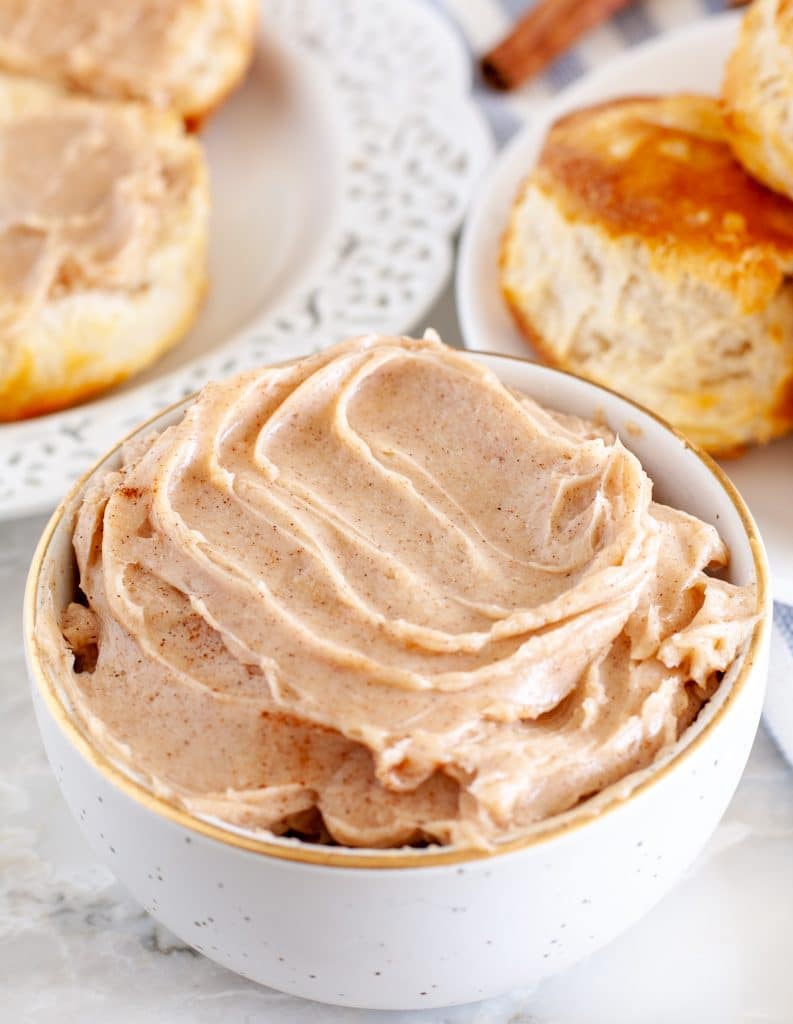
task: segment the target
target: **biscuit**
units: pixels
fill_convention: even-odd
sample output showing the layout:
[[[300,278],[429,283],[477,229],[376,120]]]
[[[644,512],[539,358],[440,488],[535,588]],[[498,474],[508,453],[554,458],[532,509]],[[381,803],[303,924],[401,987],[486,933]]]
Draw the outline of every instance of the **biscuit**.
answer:
[[[776,190],[793,197],[793,0],[755,0],[744,17],[737,46],[728,61],[722,92],[728,138],[737,157],[754,176]]]
[[[223,100],[243,78],[252,56],[258,8],[254,0],[53,0],[0,0],[0,70],[51,81],[63,88],[106,99],[135,100],[176,111],[191,126],[198,126]]]
[[[124,379],[144,367],[182,337],[192,323],[205,290],[209,209],[208,179],[201,148],[176,115],[137,104],[98,102],[65,94],[46,85],[0,74],[0,420],[7,421],[60,409]]]
[[[500,255],[500,277],[504,296],[525,335],[549,362],[610,387],[651,408],[709,451],[726,455],[782,434],[793,426],[793,232],[793,203],[754,181],[731,154],[717,101],[704,96],[676,96],[611,102],[572,114],[553,125],[535,168],[514,203]]]

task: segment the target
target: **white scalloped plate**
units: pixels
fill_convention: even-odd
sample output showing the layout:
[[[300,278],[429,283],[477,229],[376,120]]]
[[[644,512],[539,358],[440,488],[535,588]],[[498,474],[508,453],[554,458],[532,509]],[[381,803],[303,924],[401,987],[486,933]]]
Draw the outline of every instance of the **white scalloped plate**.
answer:
[[[481,188],[467,218],[460,250],[456,279],[456,300],[465,346],[531,358],[532,351],[514,323],[501,297],[497,269],[499,244],[517,188],[535,160],[550,125],[563,113],[617,96],[688,91],[715,93],[719,88],[726,58],[734,44],[740,16],[726,13],[656,39],[623,54],[566,89],[538,113],[501,154]],[[753,451],[739,459],[726,461],[722,465],[742,493],[757,520],[768,551],[776,599],[793,604],[793,436]]]
[[[72,481],[132,426],[215,377],[311,351],[347,335],[366,331],[403,332],[415,326],[443,288],[451,268],[452,244],[474,185],[493,152],[489,133],[470,96],[470,60],[448,24],[419,0],[262,0],[261,35],[250,79],[210,123],[204,135],[212,179],[213,207],[210,254],[211,292],[194,330],[153,368],[101,398],[65,412],[0,427],[0,520],[54,507]]]

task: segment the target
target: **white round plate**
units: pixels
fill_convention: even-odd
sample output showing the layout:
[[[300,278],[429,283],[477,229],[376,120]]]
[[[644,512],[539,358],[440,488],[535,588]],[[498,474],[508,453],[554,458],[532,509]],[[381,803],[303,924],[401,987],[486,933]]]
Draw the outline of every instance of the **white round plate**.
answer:
[[[502,153],[481,188],[467,218],[458,261],[456,281],[456,299],[464,343],[469,347],[531,358],[532,351],[515,324],[501,296],[497,270],[499,244],[516,191],[535,160],[550,125],[565,112],[619,96],[689,91],[718,92],[726,59],[735,42],[740,16],[726,13],[649,42],[619,56],[564,91],[533,118]],[[793,440],[788,438],[754,450],[742,457],[722,464],[742,493],[757,520],[769,553],[775,598],[793,604]]]
[[[187,337],[150,370],[98,399],[68,411],[0,427],[0,519],[54,507],[73,480],[134,425],[210,380],[259,364],[310,352],[350,334],[370,331],[403,333],[415,326],[443,288],[452,266],[452,242],[476,181],[493,153],[490,135],[470,96],[470,60],[448,23],[419,0],[262,0],[260,35],[254,65],[246,83],[210,122],[204,134],[211,174],[213,207],[210,250],[210,295],[197,323]]]

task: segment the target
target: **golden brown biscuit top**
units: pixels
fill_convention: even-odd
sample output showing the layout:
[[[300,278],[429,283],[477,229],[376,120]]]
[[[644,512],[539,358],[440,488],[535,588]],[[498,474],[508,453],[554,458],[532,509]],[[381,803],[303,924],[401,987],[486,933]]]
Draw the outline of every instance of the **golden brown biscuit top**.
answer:
[[[746,311],[762,306],[779,286],[782,276],[793,271],[793,203],[756,182],[734,157],[725,139],[724,123],[717,101],[708,97],[686,96],[615,101],[574,113],[557,122],[550,131],[532,180],[545,193],[551,195],[569,220],[593,222],[613,237],[634,235],[651,248],[659,271],[693,270],[699,277],[714,277],[738,296]]]

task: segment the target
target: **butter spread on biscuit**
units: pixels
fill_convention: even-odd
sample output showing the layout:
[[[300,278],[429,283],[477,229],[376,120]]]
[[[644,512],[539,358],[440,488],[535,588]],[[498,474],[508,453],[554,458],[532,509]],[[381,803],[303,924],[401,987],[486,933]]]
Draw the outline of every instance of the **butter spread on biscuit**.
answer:
[[[34,87],[27,111],[15,111],[8,120],[0,116],[0,314],[5,332],[11,331],[49,300],[83,289],[136,291],[148,284],[148,260],[158,241],[164,210],[193,184],[194,169],[182,147],[169,148],[166,135],[153,144],[147,136],[148,122],[133,108],[80,101]]]
[[[195,51],[210,45],[218,21],[227,11],[222,0],[98,0],[4,0],[0,5],[0,66],[12,72],[30,75],[89,92],[93,95],[119,99],[142,98],[157,106],[167,106],[183,99],[181,94],[190,88],[190,75],[195,76]]]

